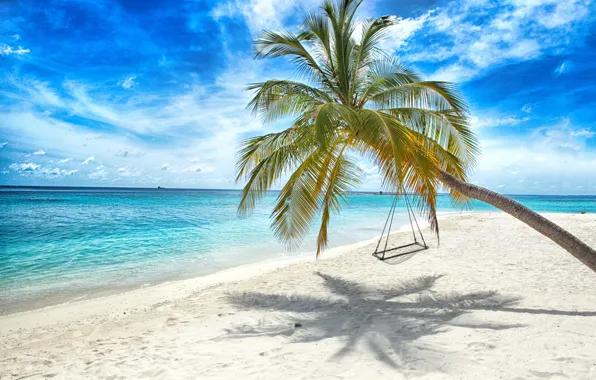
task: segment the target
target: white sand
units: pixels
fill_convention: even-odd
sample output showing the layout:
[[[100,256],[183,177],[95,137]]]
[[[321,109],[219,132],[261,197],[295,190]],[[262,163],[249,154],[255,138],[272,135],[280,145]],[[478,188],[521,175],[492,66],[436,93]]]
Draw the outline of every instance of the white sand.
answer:
[[[372,259],[370,243],[346,247],[324,256],[323,260],[294,263],[274,262],[231,270],[212,276],[165,284],[128,293],[0,317],[0,378],[109,379],[131,378],[194,379],[200,378],[227,379],[238,378],[273,379],[477,379],[596,379],[596,275],[553,243],[509,216],[494,213],[457,216],[442,220],[441,248],[432,248],[401,264],[392,267]],[[596,215],[553,215],[548,216],[592,245],[596,247]],[[396,239],[408,239],[402,233]]]

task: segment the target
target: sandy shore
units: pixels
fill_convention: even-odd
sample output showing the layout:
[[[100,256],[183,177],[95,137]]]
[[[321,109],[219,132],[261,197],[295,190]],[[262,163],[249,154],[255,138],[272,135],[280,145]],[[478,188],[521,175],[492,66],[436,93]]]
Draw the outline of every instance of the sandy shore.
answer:
[[[330,251],[321,259],[276,261],[238,268],[202,278],[168,283],[132,292],[0,317],[0,378],[108,379],[135,378],[189,379],[204,378],[312,379],[367,378],[415,379],[596,379],[596,275],[557,246],[516,220],[500,213],[452,216],[441,221],[441,244],[393,267],[371,258],[372,243],[363,243]],[[596,215],[551,214],[552,219],[596,247]],[[407,240],[407,235],[396,233],[395,242]]]

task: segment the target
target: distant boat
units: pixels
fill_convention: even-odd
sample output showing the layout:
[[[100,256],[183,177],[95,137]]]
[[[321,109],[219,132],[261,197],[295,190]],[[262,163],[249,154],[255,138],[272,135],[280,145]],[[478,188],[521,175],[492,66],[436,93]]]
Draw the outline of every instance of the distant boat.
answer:
[[[160,186],[158,186],[157,189],[166,189]]]

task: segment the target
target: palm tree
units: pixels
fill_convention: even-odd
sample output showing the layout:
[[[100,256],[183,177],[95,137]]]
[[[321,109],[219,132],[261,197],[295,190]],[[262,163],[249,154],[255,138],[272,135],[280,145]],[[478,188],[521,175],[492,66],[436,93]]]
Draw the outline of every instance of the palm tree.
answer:
[[[255,41],[256,58],[288,57],[296,67],[301,81],[275,79],[249,85],[254,95],[247,108],[267,122],[292,119],[291,125],[283,131],[247,139],[240,144],[237,158],[238,180],[246,179],[238,211],[240,215],[247,215],[253,210],[257,202],[275,183],[284,180],[285,184],[279,194],[272,215],[272,226],[275,236],[292,248],[302,241],[313,219],[321,218],[317,242],[317,255],[327,246],[330,215],[339,212],[348,191],[360,183],[363,177],[355,158],[362,155],[375,162],[383,179],[383,186],[398,192],[413,192],[417,194],[417,205],[438,237],[439,229],[436,213],[436,197],[443,184],[457,203],[471,198],[479,199],[512,215],[547,236],[596,272],[596,252],[571,234],[517,202],[489,190],[467,183],[467,173],[474,168],[479,152],[477,140],[468,123],[468,112],[465,102],[451,83],[423,80],[414,72],[403,65],[393,56],[382,51],[378,46],[388,28],[399,20],[393,15],[358,22],[354,16],[362,0],[325,0],[320,11],[308,14],[301,29],[295,33],[288,31],[266,31]]]

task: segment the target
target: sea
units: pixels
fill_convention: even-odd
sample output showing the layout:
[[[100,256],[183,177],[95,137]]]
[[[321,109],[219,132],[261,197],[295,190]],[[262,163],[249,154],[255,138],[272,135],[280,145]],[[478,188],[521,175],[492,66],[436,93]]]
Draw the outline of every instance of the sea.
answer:
[[[316,240],[316,223],[298,249],[290,251],[276,240],[270,228],[270,216],[277,194],[273,192],[263,198],[251,216],[241,219],[236,212],[241,192],[234,190],[141,189],[120,188],[0,188],[0,315],[119,292],[169,281],[206,275],[237,266],[283,257],[314,256]],[[394,196],[371,193],[354,193],[349,196],[340,215],[332,216],[329,248],[380,237]],[[596,213],[596,196],[512,195],[511,197],[538,212]],[[448,195],[438,197],[439,214],[486,211],[495,209],[476,201],[464,208],[454,204]],[[393,225],[395,229],[409,224],[404,201],[398,202]]]

